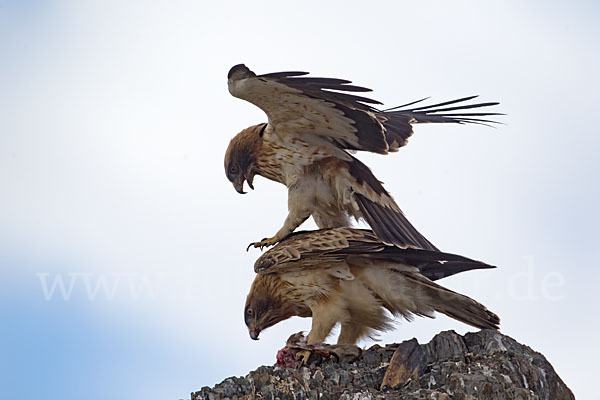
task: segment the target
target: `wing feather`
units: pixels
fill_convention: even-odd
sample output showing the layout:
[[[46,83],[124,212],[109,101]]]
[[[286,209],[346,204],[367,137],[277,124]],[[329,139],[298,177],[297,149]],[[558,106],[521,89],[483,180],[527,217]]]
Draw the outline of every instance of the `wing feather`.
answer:
[[[364,103],[379,104],[374,100],[344,92],[347,81],[338,79],[320,78],[307,78],[281,73],[262,75],[256,75],[236,66],[238,73],[230,72],[228,83],[230,93],[234,96],[248,101],[259,107],[267,114],[270,124],[279,135],[315,135],[327,138],[329,142],[345,149],[362,150],[385,153],[388,147],[382,129],[369,129],[359,132],[359,126],[364,124],[364,119],[368,120],[367,126],[376,126],[378,122],[376,117],[367,113],[372,108]],[[364,92],[370,90],[349,84],[349,92]]]
[[[430,242],[411,224],[390,195],[372,173],[370,169],[358,159],[354,158],[348,164],[348,172],[350,176],[347,182],[351,187],[352,196],[362,216],[381,240],[387,244],[403,247],[414,247],[432,250],[438,249]]]
[[[303,267],[309,264],[314,267],[318,267],[326,262],[337,261],[343,261],[349,254],[370,254],[382,251],[386,246],[375,235],[372,231],[367,230],[341,227],[343,228],[319,229],[321,230],[295,232],[258,258],[254,267],[255,273],[273,273],[292,268]],[[297,256],[289,257],[294,252]],[[291,247],[295,251],[288,251]]]
[[[313,231],[304,231],[294,233],[265,253],[256,262],[254,268],[256,273],[263,274],[278,273],[288,271],[322,267],[331,263],[352,260],[354,264],[374,260],[410,265],[418,268],[423,275],[431,280],[436,280],[468,270],[477,269],[495,268],[493,266],[458,255],[436,251],[419,249],[403,248],[387,245],[381,242],[373,232],[369,230],[350,228],[332,228]]]
[[[355,194],[356,201],[365,219],[380,239],[387,244],[402,247],[414,247],[429,250],[437,251],[438,249],[418,231],[408,220],[400,210],[396,210],[382,205],[372,201],[360,194]]]
[[[228,85],[230,93],[234,96],[248,101],[262,109],[267,115],[270,123],[279,135],[312,135],[317,136],[334,146],[349,150],[361,150],[384,154],[391,151],[396,151],[407,143],[407,139],[413,134],[412,123],[469,123],[480,124],[497,123],[480,117],[502,115],[488,112],[441,114],[450,111],[458,111],[493,106],[499,104],[494,102],[463,104],[478,97],[470,96],[435,104],[406,108],[426,100],[422,99],[382,111],[373,106],[382,104],[379,101],[354,94],[368,92],[372,89],[350,84],[349,80],[333,78],[307,77],[308,72],[297,71],[279,72],[257,75],[242,64],[233,67],[228,74]],[[458,103],[463,103],[460,106],[441,108]]]

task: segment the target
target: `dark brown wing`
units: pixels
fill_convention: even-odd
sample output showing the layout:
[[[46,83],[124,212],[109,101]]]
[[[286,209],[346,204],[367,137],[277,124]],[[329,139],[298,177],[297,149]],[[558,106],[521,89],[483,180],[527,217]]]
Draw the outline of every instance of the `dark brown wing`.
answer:
[[[370,226],[380,240],[387,244],[402,247],[415,247],[428,250],[438,251],[438,249],[413,226],[378,179],[374,176],[369,168],[358,159],[352,157],[348,163],[348,173],[351,179],[347,181],[350,186],[353,199],[358,207],[361,215]]]
[[[500,114],[485,112],[470,112],[469,110],[499,104],[491,102],[459,105],[477,97],[472,96],[433,105],[408,108],[422,100],[384,111],[374,108],[381,102],[355,94],[372,91],[364,87],[351,85],[351,81],[332,78],[306,77],[307,72],[293,71],[257,75],[241,63],[233,67],[228,74],[228,85],[230,93],[234,96],[253,103],[265,112],[273,129],[281,135],[292,134],[313,135],[338,147],[350,150],[361,150],[384,154],[390,151],[395,151],[406,144],[407,139],[412,135],[412,124],[429,122],[446,123],[483,123],[494,122],[480,118]]]
[[[381,242],[373,232],[369,230],[349,228],[332,228],[313,231],[296,232],[292,234],[265,253],[256,262],[254,268],[257,273],[265,274],[290,270],[319,267],[328,263],[344,261],[350,259],[365,258],[409,265],[417,267],[423,275],[431,280],[435,280],[468,270],[494,268],[493,266],[458,255],[436,251],[390,246]]]

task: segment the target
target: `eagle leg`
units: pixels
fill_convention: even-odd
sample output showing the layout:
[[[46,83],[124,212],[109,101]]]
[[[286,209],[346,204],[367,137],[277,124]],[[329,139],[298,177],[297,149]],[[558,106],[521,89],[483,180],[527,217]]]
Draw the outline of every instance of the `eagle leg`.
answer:
[[[290,212],[287,217],[285,221],[284,225],[273,237],[269,238],[265,238],[258,242],[253,242],[248,245],[247,250],[251,247],[263,249],[264,247],[268,247],[276,244],[284,239],[289,235],[300,225],[310,217],[310,211],[304,209],[300,210],[296,210],[290,207]]]

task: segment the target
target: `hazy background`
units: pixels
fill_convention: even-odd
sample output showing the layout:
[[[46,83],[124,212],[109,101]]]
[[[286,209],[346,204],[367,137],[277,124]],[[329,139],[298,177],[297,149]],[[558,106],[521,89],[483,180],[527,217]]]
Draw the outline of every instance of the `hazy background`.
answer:
[[[223,175],[223,155],[230,138],[246,126],[265,121],[261,110],[228,94],[225,77],[232,64],[245,63],[257,73],[303,69],[316,75],[345,78],[374,89],[372,96],[390,107],[431,95],[434,102],[479,93],[483,101],[500,101],[504,125],[494,129],[478,126],[417,126],[408,146],[392,156],[359,155],[384,182],[415,226],[440,248],[498,265],[496,270],[470,272],[440,282],[478,300],[500,315],[502,331],[545,355],[579,399],[599,399],[595,378],[600,351],[596,338],[600,325],[597,314],[600,137],[597,126],[600,60],[597,41],[600,36],[598,3],[593,1],[417,2],[269,2],[101,1],[0,1],[0,396],[5,400],[37,395],[47,399],[188,399],[190,392],[275,361],[275,354],[292,332],[310,329],[310,319],[293,319],[263,332],[259,342],[250,340],[241,315],[259,250],[244,251],[247,244],[275,233],[286,216],[286,188],[257,177],[254,192],[240,197]],[[417,337],[423,343],[443,329],[464,333],[470,328],[441,315],[435,320],[418,319],[380,337],[384,344]]]

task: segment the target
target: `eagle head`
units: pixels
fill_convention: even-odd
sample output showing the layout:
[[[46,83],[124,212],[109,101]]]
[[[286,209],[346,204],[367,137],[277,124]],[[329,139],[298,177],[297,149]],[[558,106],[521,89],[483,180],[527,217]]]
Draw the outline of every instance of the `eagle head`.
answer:
[[[280,279],[273,275],[257,275],[252,285],[250,292],[247,297],[244,312],[244,320],[249,332],[250,337],[254,340],[258,340],[258,337],[261,331],[293,316],[300,315],[293,307],[292,302],[288,301],[282,297],[284,284]]]
[[[257,156],[262,140],[262,135],[267,124],[260,124],[245,129],[239,133],[231,140],[226,152],[224,165],[227,178],[231,182],[238,193],[242,194],[246,193],[243,189],[244,182],[246,181],[251,189],[254,189],[253,184],[253,179],[257,171]]]

